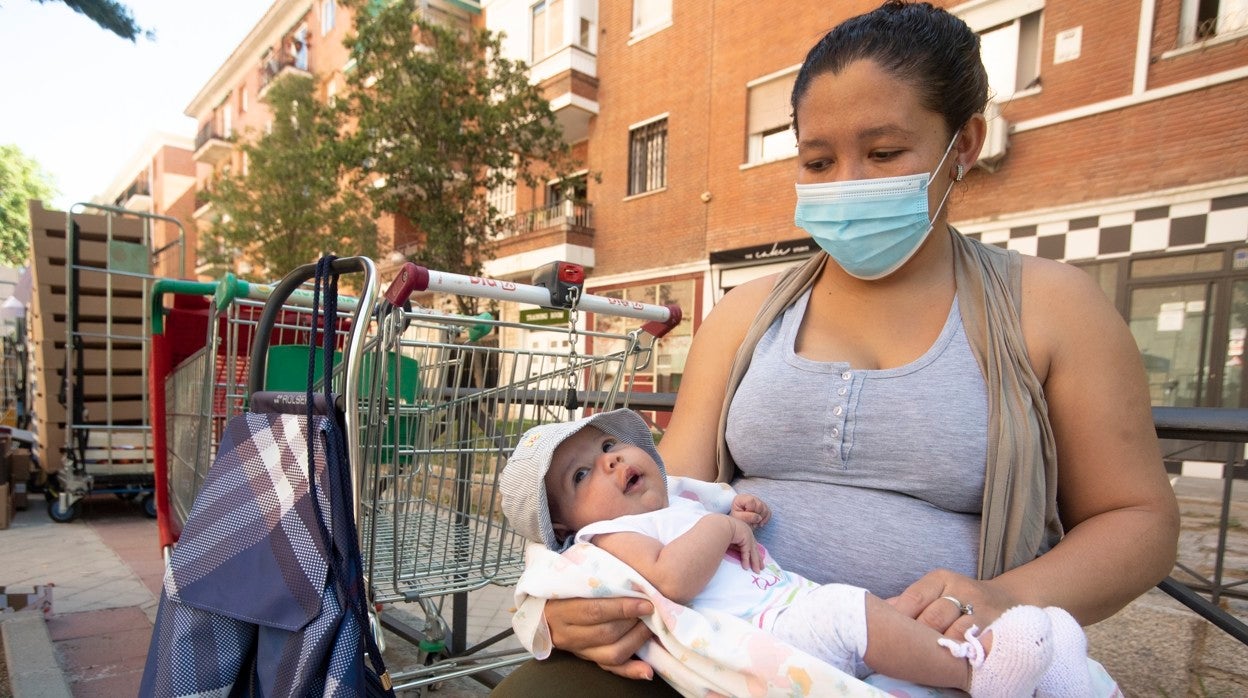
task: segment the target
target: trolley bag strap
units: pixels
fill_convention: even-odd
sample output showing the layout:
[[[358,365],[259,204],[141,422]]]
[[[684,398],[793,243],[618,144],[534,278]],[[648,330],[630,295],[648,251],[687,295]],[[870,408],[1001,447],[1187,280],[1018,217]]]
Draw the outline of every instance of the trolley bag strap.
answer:
[[[367,596],[354,512],[354,495],[345,439],[345,429],[341,413],[335,410],[334,418],[326,421],[326,459],[325,478],[318,484],[314,478],[309,484],[316,496],[312,498],[316,510],[316,521],[330,547],[329,563],[330,583],[336,587],[346,612],[338,631],[328,666],[335,675],[330,678],[369,696],[394,696],[392,684],[372,631],[367,612]],[[324,405],[332,406],[336,403],[331,392],[334,348],[337,335],[337,311],[338,275],[332,268],[334,257],[325,255],[317,263],[313,301],[311,350],[309,354],[306,406],[306,417],[311,425],[315,398],[320,398]],[[314,397],[316,330],[321,328],[323,393]],[[329,503],[329,516],[319,505],[322,493]],[[312,459],[315,446],[309,429],[308,457]],[[324,307],[323,321],[317,322],[322,303]]]

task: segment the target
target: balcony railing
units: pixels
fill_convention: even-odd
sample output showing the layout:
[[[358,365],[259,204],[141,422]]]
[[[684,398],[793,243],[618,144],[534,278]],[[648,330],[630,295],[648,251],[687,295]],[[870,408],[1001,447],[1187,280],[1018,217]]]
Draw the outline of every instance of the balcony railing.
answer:
[[[262,96],[268,86],[284,72],[288,70],[297,74],[308,74],[308,64],[305,48],[297,58],[286,55],[273,55],[263,62],[260,69],[260,85],[259,94]]]
[[[212,122],[207,122],[200,127],[195,140],[195,150],[198,151],[211,140],[228,140]]]
[[[510,219],[504,233],[505,238],[550,229],[573,230],[593,230],[592,205],[586,202],[566,200],[546,207],[518,213]]]
[[[193,158],[198,162],[204,162],[210,164],[215,164],[228,157],[233,147],[227,136],[223,135],[215,124],[213,119],[202,125],[196,135]]]

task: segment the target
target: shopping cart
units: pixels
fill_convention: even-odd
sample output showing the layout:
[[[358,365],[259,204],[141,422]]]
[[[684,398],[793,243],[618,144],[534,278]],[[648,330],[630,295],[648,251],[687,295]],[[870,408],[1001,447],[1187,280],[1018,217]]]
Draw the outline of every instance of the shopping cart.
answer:
[[[225,423],[247,407],[246,381],[255,329],[273,286],[246,282],[228,274],[215,283],[161,279],[153,285],[150,313],[152,344],[149,394],[154,447],[155,495],[159,540],[166,559],[177,539],[214,458]],[[312,294],[298,289],[288,296],[265,343],[274,369],[264,385],[269,390],[304,390],[310,337]],[[345,333],[353,323],[348,316],[357,306],[355,297],[339,296],[340,332]],[[173,304],[166,308],[165,297],[172,297]],[[345,341],[345,334],[339,334],[338,347]],[[316,362],[318,377],[321,364]]]
[[[681,321],[679,307],[648,305],[583,294],[583,270],[575,265],[556,263],[535,286],[452,274],[405,265],[369,318],[358,356],[349,351],[346,370],[337,373],[336,393],[345,394],[346,422],[365,575],[379,624],[412,645],[411,667],[386,659],[396,689],[416,689],[458,676],[469,676],[490,686],[499,679],[495,670],[527,659],[522,649],[493,649],[509,631],[467,646],[467,593],[490,584],[514,584],[522,569],[524,541],[508,527],[500,511],[496,479],[521,434],[533,425],[570,419],[591,412],[626,406],[635,373],[648,362],[653,342]],[[414,292],[471,296],[500,304],[500,317],[524,318],[520,303],[566,311],[567,319],[557,326],[442,312],[412,303]],[[264,343],[288,288],[295,288],[313,274],[311,266],[289,274],[272,294],[255,336],[247,386],[258,390],[266,376]],[[646,321],[632,331],[613,333],[584,330],[579,320],[588,312]]]

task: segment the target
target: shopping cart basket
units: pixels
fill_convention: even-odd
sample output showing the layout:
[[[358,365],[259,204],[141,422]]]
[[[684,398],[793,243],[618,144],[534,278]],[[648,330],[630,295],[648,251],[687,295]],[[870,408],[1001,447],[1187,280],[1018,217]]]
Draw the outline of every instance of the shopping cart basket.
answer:
[[[246,380],[255,328],[273,286],[246,282],[228,274],[215,283],[160,279],[153,287],[150,313],[152,342],[149,394],[154,447],[155,499],[160,545],[167,556],[176,541],[215,455],[225,423],[247,407]],[[303,288],[290,293],[278,315],[265,344],[274,369],[267,379],[265,389],[303,391],[310,343],[312,294]],[[353,320],[347,315],[356,309],[356,298],[341,295],[337,302],[340,313],[338,347],[342,346]],[[165,307],[165,296],[173,296],[173,307]]]
[[[584,275],[579,266],[557,263],[539,286],[445,273],[406,264],[371,317],[354,377],[357,397],[346,401],[357,512],[366,577],[381,625],[417,648],[410,668],[388,659],[396,689],[420,688],[455,676],[470,676],[490,686],[499,679],[495,670],[527,659],[521,649],[491,650],[509,631],[467,646],[467,592],[492,584],[514,584],[522,569],[524,541],[508,528],[499,508],[497,477],[521,434],[534,425],[626,405],[636,371],[648,362],[654,339],[680,322],[680,308],[633,303],[581,293]],[[417,292],[472,296],[499,303],[501,318],[522,318],[521,304],[566,310],[568,318],[557,326],[446,313],[413,304],[410,295]],[[582,328],[582,313],[605,314],[644,321],[644,327],[614,334]],[[249,386],[262,385],[264,353],[259,343],[253,347]],[[267,336],[263,318],[256,337]]]

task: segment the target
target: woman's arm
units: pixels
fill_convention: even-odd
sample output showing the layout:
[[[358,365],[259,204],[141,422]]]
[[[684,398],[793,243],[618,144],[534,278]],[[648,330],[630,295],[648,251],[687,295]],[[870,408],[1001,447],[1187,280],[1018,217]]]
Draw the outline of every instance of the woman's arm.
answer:
[[[724,296],[702,323],[695,334],[690,348],[671,420],[658,446],[670,474],[711,481],[715,480],[718,472],[716,461],[719,419],[724,402],[729,372],[737,351],[752,321],[775,282],[775,275],[753,280],[732,290]]]
[[[1085,625],[1106,619],[1170,573],[1177,553],[1178,508],[1161,461],[1139,349],[1123,320],[1089,276],[1076,268],[1046,260],[1029,258],[1024,265],[1023,325],[1030,358],[1043,383],[1057,447],[1059,513],[1067,535],[1047,554],[983,584],[943,570],[926,575],[895,602],[904,611],[956,635],[973,621],[966,617],[949,627],[953,604],[939,600],[944,594],[975,605],[975,622],[982,626],[1011,605],[1022,603],[1065,608]]]

